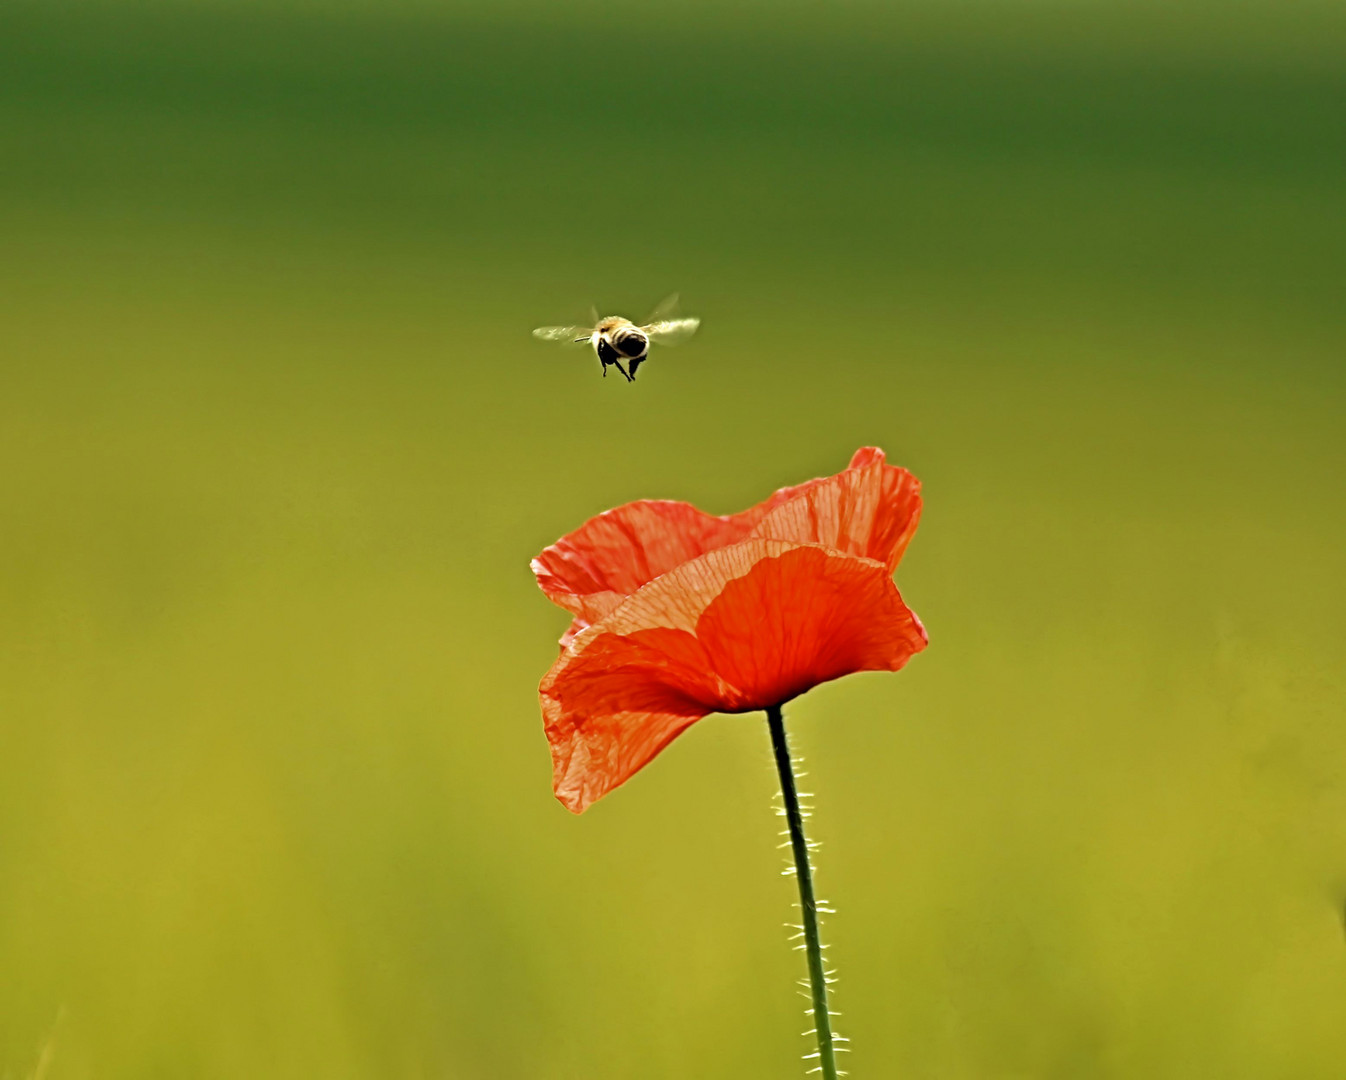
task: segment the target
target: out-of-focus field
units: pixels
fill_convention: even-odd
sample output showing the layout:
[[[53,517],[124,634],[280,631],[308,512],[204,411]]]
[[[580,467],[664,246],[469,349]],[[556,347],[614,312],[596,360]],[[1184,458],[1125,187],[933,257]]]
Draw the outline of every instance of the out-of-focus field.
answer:
[[[527,559],[589,515],[633,497],[677,497],[726,513],[878,444],[925,480],[927,512],[898,580],[933,641],[901,676],[863,675],[814,690],[787,711],[810,765],[841,1012],[857,1078],[1339,1078],[1346,1058],[1346,686],[1346,423],[1346,24],[1328,5],[969,4],[821,9],[461,8],[244,4],[37,4],[0,6],[0,1076],[12,1078],[734,1078],[799,1076],[802,962],[784,943],[793,882],[780,877],[767,738],[759,716],[709,718],[626,787],[577,820],[553,802],[535,692],[567,619],[534,589]],[[531,325],[580,319],[590,304],[636,315],[676,287],[705,326],[692,345],[655,355],[634,385],[599,377],[594,359],[531,342]]]

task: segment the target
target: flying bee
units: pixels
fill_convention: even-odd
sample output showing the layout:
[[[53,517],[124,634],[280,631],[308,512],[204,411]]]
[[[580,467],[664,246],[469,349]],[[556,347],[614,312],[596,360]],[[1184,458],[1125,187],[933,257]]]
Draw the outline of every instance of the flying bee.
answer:
[[[553,326],[537,328],[532,333],[537,339],[569,345],[591,344],[601,364],[604,378],[609,366],[614,366],[629,382],[634,380],[638,368],[648,357],[650,344],[671,345],[683,341],[695,332],[700,322],[699,318],[677,317],[678,295],[674,294],[658,305],[646,324],[638,325],[623,317],[611,316],[599,319],[596,311],[592,311],[592,326]]]

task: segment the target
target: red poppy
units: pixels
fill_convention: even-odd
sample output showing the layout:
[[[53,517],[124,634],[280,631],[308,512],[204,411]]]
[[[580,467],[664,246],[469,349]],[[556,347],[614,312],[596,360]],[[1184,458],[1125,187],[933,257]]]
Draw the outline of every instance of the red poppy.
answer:
[[[577,813],[632,776],[690,724],[711,712],[747,712],[781,704],[822,682],[861,670],[898,670],[928,642],[924,629],[900,597],[891,576],[917,525],[921,506],[919,481],[905,470],[885,463],[883,451],[864,447],[842,473],[781,490],[750,510],[720,518],[678,501],[638,501],[601,514],[542,552],[531,565],[545,594],[576,617],[561,641],[562,653],[540,685],[541,705],[553,760],[555,793],[564,806]]]

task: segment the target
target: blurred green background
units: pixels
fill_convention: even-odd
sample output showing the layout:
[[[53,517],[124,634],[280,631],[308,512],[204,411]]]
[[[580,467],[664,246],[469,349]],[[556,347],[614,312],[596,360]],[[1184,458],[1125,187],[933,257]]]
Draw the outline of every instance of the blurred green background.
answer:
[[[933,641],[901,676],[862,675],[812,691],[786,714],[809,763],[841,1014],[857,1078],[1340,1078],[1346,1055],[1345,637],[1346,15],[1338,3],[979,2],[682,4],[68,3],[7,0],[0,18],[0,1077],[26,1078],[740,1078],[802,1075],[801,959],[784,942],[793,882],[779,876],[772,764],[761,717],[712,717],[581,819],[553,802],[535,691],[567,619],[534,589],[528,558],[592,514],[635,497],[676,497],[728,513],[878,444],[924,479],[927,512],[898,580]],[[599,377],[595,359],[532,342],[532,325],[581,320],[590,305],[638,317],[675,288],[705,326],[689,346],[655,354],[634,385]]]

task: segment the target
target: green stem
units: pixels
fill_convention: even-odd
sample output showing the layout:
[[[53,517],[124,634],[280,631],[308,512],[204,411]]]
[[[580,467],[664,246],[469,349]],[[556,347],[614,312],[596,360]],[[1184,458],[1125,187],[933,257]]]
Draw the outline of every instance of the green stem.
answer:
[[[826,1080],[837,1080],[838,1074],[828,1001],[827,985],[818,926],[818,905],[814,893],[810,860],[789,748],[780,705],[766,709],[776,766],[779,774],[800,896],[802,923],[810,979],[814,1028],[818,1045],[818,1070]]]

